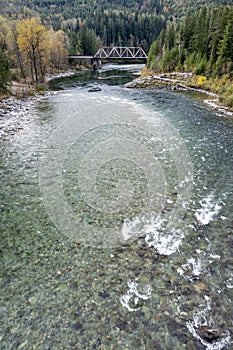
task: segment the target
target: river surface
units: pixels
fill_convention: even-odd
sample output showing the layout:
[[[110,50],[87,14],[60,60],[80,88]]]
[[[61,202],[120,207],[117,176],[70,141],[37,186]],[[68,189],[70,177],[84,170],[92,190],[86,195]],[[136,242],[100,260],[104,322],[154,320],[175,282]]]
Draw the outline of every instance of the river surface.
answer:
[[[25,100],[20,110],[5,113],[0,120],[1,239],[0,246],[1,261],[0,296],[0,349],[57,350],[72,349],[155,350],[211,350],[232,349],[233,318],[232,220],[233,123],[203,103],[203,96],[178,91],[158,90],[149,91],[123,88],[123,84],[133,79],[142,67],[138,65],[109,65],[104,67],[100,72],[80,72],[77,76],[54,80],[51,84],[52,92],[36,100]]]

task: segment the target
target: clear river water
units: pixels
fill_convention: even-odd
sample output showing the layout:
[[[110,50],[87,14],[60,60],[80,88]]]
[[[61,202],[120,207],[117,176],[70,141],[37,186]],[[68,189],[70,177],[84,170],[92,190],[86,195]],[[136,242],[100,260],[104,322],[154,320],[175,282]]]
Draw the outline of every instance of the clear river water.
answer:
[[[3,114],[0,120],[1,239],[0,244],[1,269],[0,284],[0,349],[9,350],[23,349],[30,350],[93,350],[133,350],[138,349],[155,350],[210,350],[233,349],[233,273],[232,269],[233,199],[233,122],[206,105],[203,95],[182,91],[129,89],[122,86],[137,76],[143,66],[107,64],[100,72],[79,72],[76,76],[53,80],[50,84],[53,91],[37,99],[26,99],[19,109]]]

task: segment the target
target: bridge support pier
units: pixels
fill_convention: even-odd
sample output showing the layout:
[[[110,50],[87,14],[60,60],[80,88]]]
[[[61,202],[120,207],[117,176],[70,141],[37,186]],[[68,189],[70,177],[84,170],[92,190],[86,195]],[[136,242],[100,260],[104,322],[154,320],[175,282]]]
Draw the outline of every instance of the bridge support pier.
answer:
[[[102,63],[100,59],[95,57],[94,56],[92,67],[93,65],[93,70],[97,70],[102,68]]]

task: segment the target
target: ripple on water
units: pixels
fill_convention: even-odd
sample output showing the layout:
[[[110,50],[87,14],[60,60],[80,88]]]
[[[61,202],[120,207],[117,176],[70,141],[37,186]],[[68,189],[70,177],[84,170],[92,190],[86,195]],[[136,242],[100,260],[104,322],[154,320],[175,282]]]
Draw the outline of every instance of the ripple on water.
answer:
[[[177,191],[185,185],[186,178],[181,184],[173,180],[172,175],[177,175],[166,148],[150,135],[148,140],[167,176],[168,190],[164,195],[162,213],[140,213],[132,206],[129,216],[124,217],[125,211],[121,213],[121,225],[117,226],[124,239],[122,246],[106,249],[97,249],[83,246],[78,240],[73,242],[55,228],[45,210],[38,183],[39,157],[46,152],[47,140],[57,126],[64,122],[74,113],[78,119],[82,98],[87,98],[87,87],[95,81],[92,75],[85,84],[70,80],[60,82],[67,90],[39,101],[36,109],[31,105],[26,113],[13,113],[9,120],[4,114],[1,124],[8,134],[1,139],[1,162],[0,166],[1,194],[1,235],[0,248],[1,258],[0,297],[4,304],[0,309],[1,342],[4,349],[80,349],[133,350],[137,349],[188,350],[192,349],[223,350],[232,347],[232,299],[233,279],[232,270],[232,128],[229,121],[218,120],[215,113],[184,94],[164,91],[146,92],[112,88],[110,76],[116,76],[115,72],[105,72],[100,73],[104,79],[97,79],[103,90],[91,97],[102,104],[111,103],[117,113],[119,103],[124,107],[128,103],[145,112],[142,120],[146,123],[159,123],[162,117],[167,118],[179,133],[189,151],[194,168],[194,186],[191,200],[179,227],[174,230],[166,231],[166,224],[177,198]],[[74,178],[64,175],[63,189],[71,196],[67,200],[77,207],[77,191],[74,185],[75,169],[73,165]],[[141,172],[135,170],[130,172],[135,180],[137,174],[143,180]],[[103,191],[109,195],[108,187],[102,178]],[[91,211],[85,206],[87,214],[83,219],[90,220]],[[100,218],[91,216],[92,221],[97,220],[101,227]],[[149,121],[148,107],[154,114]],[[117,172],[113,165],[112,169],[116,179]],[[141,193],[143,187],[139,187],[137,194]],[[109,112],[103,108],[106,118]],[[16,125],[19,130],[10,131]],[[199,227],[194,224],[200,220]]]

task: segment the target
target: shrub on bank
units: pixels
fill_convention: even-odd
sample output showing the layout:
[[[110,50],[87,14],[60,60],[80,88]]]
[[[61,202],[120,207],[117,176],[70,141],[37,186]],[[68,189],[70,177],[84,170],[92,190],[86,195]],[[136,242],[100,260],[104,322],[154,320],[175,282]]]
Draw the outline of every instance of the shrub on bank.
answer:
[[[214,93],[219,95],[219,101],[224,105],[232,109],[233,111],[233,82],[229,75],[225,74],[220,78],[208,78],[203,75],[198,76],[193,74],[181,72],[170,72],[165,75],[171,79],[179,80],[183,85],[189,86],[195,88],[200,88],[206,91]],[[145,67],[142,71],[141,77],[144,77],[156,75],[160,75],[159,73]],[[152,84],[152,82],[148,82],[148,84]]]
[[[198,86],[203,86],[203,83],[208,79],[204,76],[199,76],[197,80],[197,81]]]
[[[223,91],[224,90],[220,96],[220,102],[227,106],[227,107],[231,107],[229,108],[233,109],[233,83],[225,86],[224,87]]]

